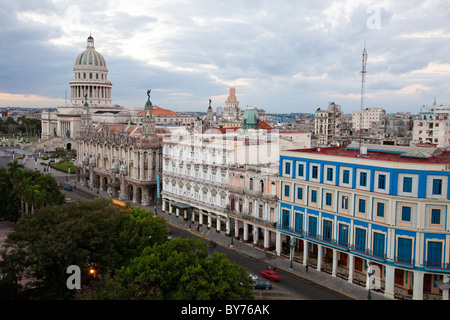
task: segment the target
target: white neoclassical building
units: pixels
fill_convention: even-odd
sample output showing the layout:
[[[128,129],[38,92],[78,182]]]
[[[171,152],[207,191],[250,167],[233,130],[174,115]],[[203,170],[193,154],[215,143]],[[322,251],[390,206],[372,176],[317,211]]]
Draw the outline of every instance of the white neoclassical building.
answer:
[[[58,106],[55,112],[42,111],[42,136],[44,142],[58,136],[58,141],[64,140],[64,145],[74,147],[74,143],[73,139],[82,126],[82,116],[86,111],[86,106],[89,106],[91,119],[94,124],[105,123],[127,123],[131,117],[131,112],[118,105],[112,105],[112,84],[108,79],[108,71],[104,57],[95,49],[93,36],[88,36],[86,49],[77,56],[73,69],[74,73],[74,77],[70,84],[70,103],[64,106]]]
[[[279,144],[279,133],[265,130],[232,130],[226,133],[214,129],[203,134],[184,130],[163,139],[163,177],[162,198],[163,210],[182,216],[192,223],[203,225],[247,242],[252,242],[267,250],[275,248],[277,212],[277,187]]]

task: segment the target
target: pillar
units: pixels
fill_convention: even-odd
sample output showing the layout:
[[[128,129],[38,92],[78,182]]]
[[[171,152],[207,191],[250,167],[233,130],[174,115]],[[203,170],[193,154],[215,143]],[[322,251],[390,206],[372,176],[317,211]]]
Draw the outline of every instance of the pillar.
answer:
[[[392,266],[388,265],[384,265],[385,271],[386,271],[385,280],[385,287],[384,296],[391,299],[394,299],[395,272],[394,274],[395,268]]]
[[[337,255],[338,257],[337,253],[338,253],[336,249],[332,249],[333,251],[333,255],[332,272],[332,276],[335,277],[336,277],[337,271],[337,264],[338,260]]]
[[[135,203],[137,202],[137,198],[138,188],[139,187],[133,186],[133,197],[132,202]]]
[[[202,225],[203,225],[203,212],[201,211],[199,211],[199,224]]]
[[[322,254],[323,246],[318,244],[317,243],[318,248],[317,259],[317,271],[321,271],[322,261]]]
[[[348,254],[349,258],[349,270],[348,281],[349,283],[353,283],[354,266],[354,255],[352,254]]]
[[[221,231],[221,219],[219,215],[217,215],[216,220],[216,231],[219,232]]]
[[[276,234],[276,253],[279,257],[281,253],[281,233],[277,231]]]
[[[195,222],[195,220],[196,212],[195,214],[196,210],[194,209],[192,209],[192,221]]]
[[[139,177],[140,181],[144,181],[145,180],[144,173],[144,156],[143,152],[139,152],[139,165],[138,163],[139,169]]]
[[[442,300],[449,300],[449,290],[447,289],[443,290],[442,291]],[[445,274],[443,276],[443,283],[445,284],[449,282],[449,275]]]
[[[416,271],[414,271],[414,278],[413,295],[412,299],[415,300],[423,300],[423,288],[424,272]]]
[[[305,239],[303,239],[304,248],[303,249],[303,265],[307,265],[308,249],[308,241]]]
[[[153,153],[151,150],[148,154],[148,180],[152,180],[154,175],[153,172]]]
[[[248,240],[248,223],[244,222],[244,239],[243,237],[244,242],[247,242]]]
[[[253,225],[253,244],[256,245],[258,240],[259,232],[259,228],[257,226]]]
[[[270,241],[270,232],[266,227],[264,230],[264,249],[267,250],[269,249]]]

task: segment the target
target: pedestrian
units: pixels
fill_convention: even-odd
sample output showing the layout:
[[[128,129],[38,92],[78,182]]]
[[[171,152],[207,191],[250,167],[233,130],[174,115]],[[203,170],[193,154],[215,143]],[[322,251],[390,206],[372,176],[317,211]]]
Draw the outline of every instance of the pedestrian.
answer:
[[[305,269],[306,267],[306,272],[308,272],[308,265],[306,265],[306,266]]]
[[[197,230],[199,233],[200,224],[198,224],[197,226]]]

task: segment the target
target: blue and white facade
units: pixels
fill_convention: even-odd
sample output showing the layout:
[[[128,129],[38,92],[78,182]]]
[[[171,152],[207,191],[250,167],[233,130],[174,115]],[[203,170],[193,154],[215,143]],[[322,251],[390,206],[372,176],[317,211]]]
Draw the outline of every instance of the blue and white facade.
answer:
[[[405,158],[398,152],[374,150],[364,157],[358,156],[357,151],[334,147],[286,151],[280,153],[280,192],[278,229],[281,242],[288,244],[293,238],[296,242],[296,252],[302,259],[303,264],[309,263],[308,259],[316,261],[318,271],[326,263],[331,266],[331,276],[339,276],[345,269],[345,279],[352,283],[356,275],[366,277],[368,287],[370,282],[383,291],[386,296],[393,298],[398,288],[412,292],[412,299],[424,299],[424,293],[434,293],[448,300],[448,290],[439,288],[446,288],[450,273],[449,257],[450,253],[450,158],[431,156],[431,149],[428,154],[409,152]],[[377,273],[371,278],[367,276],[369,267]],[[281,252],[282,248],[278,246],[277,251]]]

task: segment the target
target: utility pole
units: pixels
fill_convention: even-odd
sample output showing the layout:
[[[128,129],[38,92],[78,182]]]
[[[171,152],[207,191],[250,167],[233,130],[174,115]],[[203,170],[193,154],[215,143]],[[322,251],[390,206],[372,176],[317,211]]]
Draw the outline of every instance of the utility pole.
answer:
[[[365,91],[366,72],[367,52],[364,43],[364,48],[362,56],[362,68],[361,75],[362,73],[361,92],[361,103],[360,118],[359,139],[359,145],[360,155],[361,157],[362,137],[362,124],[364,99]]]

